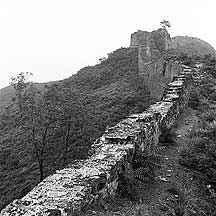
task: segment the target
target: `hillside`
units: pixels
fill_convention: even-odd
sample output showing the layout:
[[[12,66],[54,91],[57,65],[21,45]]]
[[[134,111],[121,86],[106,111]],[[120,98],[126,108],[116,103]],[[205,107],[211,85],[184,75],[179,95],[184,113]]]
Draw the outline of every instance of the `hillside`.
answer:
[[[88,154],[88,150],[91,145],[104,131],[105,127],[114,124],[131,113],[141,111],[151,103],[151,99],[145,88],[143,80],[139,78],[138,74],[137,57],[137,48],[121,48],[109,54],[107,59],[103,59],[100,64],[83,68],[74,75],[64,80],[57,82],[49,88],[44,88],[43,92],[51,97],[46,97],[50,100],[51,108],[56,106],[56,99],[68,98],[66,101],[62,100],[59,107],[70,107],[71,119],[71,134],[67,150],[67,160],[65,164],[64,157],[64,125],[60,117],[52,126],[52,130],[48,135],[43,157],[44,177],[61,168],[75,159],[86,158]],[[40,174],[37,159],[34,148],[29,141],[28,131],[22,129],[21,125],[14,123],[17,118],[16,113],[10,113],[2,117],[0,123],[0,179],[1,183],[0,190],[0,209],[16,198],[22,197],[35,185],[40,181]],[[4,101],[4,107],[11,100],[7,99],[13,95],[13,91],[10,86],[1,90],[1,101]],[[43,87],[43,84],[39,84],[39,88]],[[46,113],[45,109],[42,114]],[[58,113],[53,115],[59,115]]]
[[[7,87],[0,89],[0,114],[4,111],[5,107],[11,104],[12,103],[12,99],[15,95],[15,91],[13,87],[11,86],[7,86]],[[43,89],[45,85],[50,85],[55,82],[47,82],[45,83],[34,83],[34,84],[37,88],[41,90]]]
[[[194,55],[203,56],[209,54],[215,55],[215,49],[208,43],[198,38],[185,36],[177,36],[173,38],[172,39],[172,47],[178,51],[181,52],[185,53],[191,56]]]

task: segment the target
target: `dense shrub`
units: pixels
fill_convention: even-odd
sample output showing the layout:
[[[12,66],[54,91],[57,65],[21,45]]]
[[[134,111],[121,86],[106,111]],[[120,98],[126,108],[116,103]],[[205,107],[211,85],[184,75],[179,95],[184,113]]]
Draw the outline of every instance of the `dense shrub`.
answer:
[[[216,81],[214,75],[212,74],[212,70],[206,70],[205,66],[209,64],[209,59],[205,58],[205,63],[203,73],[203,77],[200,84],[198,88],[192,95],[190,103],[189,103],[191,107],[197,109],[198,113],[199,121],[198,125],[190,132],[190,135],[186,141],[185,139],[186,144],[184,149],[180,152],[179,161],[182,165],[188,168],[193,171],[194,175],[198,180],[204,187],[206,191],[206,200],[208,200],[208,206],[209,215],[215,215],[215,204],[216,198],[215,194],[216,188],[216,121],[215,98],[215,83]]]

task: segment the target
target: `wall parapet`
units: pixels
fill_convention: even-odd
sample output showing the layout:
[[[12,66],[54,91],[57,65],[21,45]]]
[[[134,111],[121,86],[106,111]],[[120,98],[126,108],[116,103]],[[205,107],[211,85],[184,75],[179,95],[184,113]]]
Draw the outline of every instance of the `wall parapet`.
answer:
[[[150,148],[157,145],[159,141],[159,137],[164,129],[169,129],[174,123],[180,111],[186,106],[188,101],[192,83],[192,76],[193,70],[187,66],[181,65],[182,70],[166,87],[161,100],[151,105],[148,109],[141,113],[134,114],[123,120],[113,127],[108,127],[102,137],[96,140],[91,149],[91,155],[88,159],[79,161],[71,165],[64,169],[58,171],[45,179],[31,190],[27,195],[20,199],[15,200],[1,211],[1,216],[26,216],[35,215],[40,216],[62,216],[73,215],[73,213],[81,211],[87,206],[94,202],[99,202],[115,195],[117,189],[120,182],[119,176],[124,172],[123,166],[125,162],[131,163],[134,155],[136,151],[142,151],[146,146]],[[142,137],[142,143],[136,141]]]

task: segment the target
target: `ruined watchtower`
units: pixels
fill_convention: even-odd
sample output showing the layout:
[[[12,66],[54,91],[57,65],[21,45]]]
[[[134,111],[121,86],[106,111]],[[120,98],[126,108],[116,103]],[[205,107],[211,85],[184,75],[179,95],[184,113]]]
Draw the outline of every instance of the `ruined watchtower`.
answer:
[[[163,91],[165,85],[172,80],[173,76],[176,75],[176,68],[178,65],[172,61],[168,61],[164,59],[164,56],[168,50],[172,47],[171,39],[169,33],[164,29],[159,29],[151,32],[143,31],[139,30],[131,35],[130,47],[137,48],[138,54],[138,67],[139,75],[144,78],[144,84],[149,91],[151,96],[158,99],[160,98]]]

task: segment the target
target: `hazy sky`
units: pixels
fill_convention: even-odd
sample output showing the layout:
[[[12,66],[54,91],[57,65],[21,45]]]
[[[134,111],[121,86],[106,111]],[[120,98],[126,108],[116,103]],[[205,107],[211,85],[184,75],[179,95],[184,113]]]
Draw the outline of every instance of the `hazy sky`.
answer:
[[[107,56],[106,54],[120,47],[128,47],[130,43],[130,34],[138,30],[150,30],[157,29],[161,20],[165,19],[170,21],[172,26],[170,29],[171,36],[181,35],[196,36],[208,42],[216,48],[216,0],[148,0],[39,0],[0,0],[0,88],[7,86],[9,82],[9,78],[16,75],[20,72],[32,72],[34,75],[32,81],[41,82],[63,79],[78,71],[82,67],[96,64],[99,58]]]

